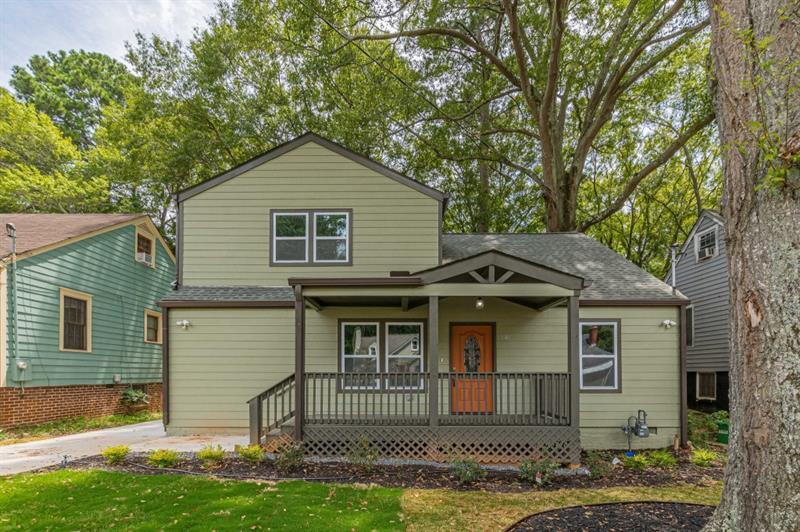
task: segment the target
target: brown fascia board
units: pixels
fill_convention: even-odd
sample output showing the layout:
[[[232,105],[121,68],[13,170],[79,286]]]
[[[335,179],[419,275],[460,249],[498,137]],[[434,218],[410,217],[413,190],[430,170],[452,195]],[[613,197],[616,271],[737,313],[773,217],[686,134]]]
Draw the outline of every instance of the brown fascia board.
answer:
[[[352,287],[373,286],[418,286],[422,285],[421,279],[414,277],[366,277],[362,278],[354,277],[344,278],[289,278],[287,283],[291,286],[348,286]]]
[[[429,196],[442,203],[446,202],[447,194],[402,174],[375,161],[352,151],[339,144],[309,132],[284,143],[225,172],[217,175],[203,182],[178,192],[176,196],[177,202],[180,203],[200,193],[280,156],[309,142],[314,142],[374,171]]]
[[[157,304],[162,308],[294,308],[294,301],[232,301],[228,300],[216,301],[178,300],[161,301]]]
[[[669,299],[630,299],[620,300],[598,299],[580,299],[580,306],[584,307],[589,306],[675,306],[684,306],[689,304],[689,300],[677,298],[671,298]]]

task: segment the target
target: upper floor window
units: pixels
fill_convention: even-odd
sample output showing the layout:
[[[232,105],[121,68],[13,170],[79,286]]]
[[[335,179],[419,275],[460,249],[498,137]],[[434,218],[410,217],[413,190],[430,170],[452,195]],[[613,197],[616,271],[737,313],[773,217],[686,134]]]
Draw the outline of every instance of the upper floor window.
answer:
[[[321,265],[338,264],[349,264],[351,260],[351,211],[272,211],[272,241],[271,264],[317,264]]]
[[[590,322],[580,323],[581,334],[580,349],[580,389],[587,391],[619,391],[619,323],[615,321],[602,321]]]
[[[700,232],[695,235],[695,249],[697,262],[713,257],[717,254],[717,236],[716,227]]]
[[[92,295],[68,289],[62,288],[60,292],[60,329],[59,333],[60,351],[75,351],[90,352],[92,340]]]
[[[151,267],[155,267],[155,239],[147,233],[137,228],[135,238],[135,260],[140,263]]]

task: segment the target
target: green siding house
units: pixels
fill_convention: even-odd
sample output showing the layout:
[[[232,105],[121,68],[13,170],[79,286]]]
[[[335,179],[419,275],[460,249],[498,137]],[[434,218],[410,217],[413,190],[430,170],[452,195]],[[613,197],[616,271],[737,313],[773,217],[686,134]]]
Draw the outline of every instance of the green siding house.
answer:
[[[579,462],[581,448],[626,448],[627,437],[620,427],[641,410],[647,412],[650,436],[633,438],[634,447],[662,447],[685,438],[683,364],[685,330],[680,309],[689,302],[678,292],[588,236],[578,233],[518,234],[446,234],[441,229],[447,195],[318,136],[309,133],[178,195],[178,287],[160,301],[165,316],[164,419],[168,434],[247,433],[252,441],[274,446],[290,440],[302,441],[307,454],[341,456],[365,438],[382,456],[441,460],[469,454],[483,461],[513,461],[544,456],[564,462]]]
[[[103,415],[120,409],[119,392],[131,385],[143,388],[154,396],[153,407],[160,407],[162,321],[158,301],[168,292],[175,277],[175,257],[148,217],[140,214],[109,215],[101,214],[0,214],[3,229],[0,248],[0,427],[40,422],[75,415]],[[14,251],[12,234],[16,235],[16,255]]]

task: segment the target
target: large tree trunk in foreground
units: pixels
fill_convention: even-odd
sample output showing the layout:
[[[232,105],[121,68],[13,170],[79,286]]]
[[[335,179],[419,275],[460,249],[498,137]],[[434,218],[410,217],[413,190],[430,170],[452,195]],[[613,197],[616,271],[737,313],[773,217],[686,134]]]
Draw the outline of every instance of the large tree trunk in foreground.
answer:
[[[798,194],[800,147],[800,77],[796,63],[800,44],[799,9],[795,0],[710,0],[712,12],[712,52],[715,65],[717,118],[724,150],[724,209],[730,277],[731,324],[731,440],[722,501],[707,529],[712,530],[773,531],[800,531],[800,199]]]

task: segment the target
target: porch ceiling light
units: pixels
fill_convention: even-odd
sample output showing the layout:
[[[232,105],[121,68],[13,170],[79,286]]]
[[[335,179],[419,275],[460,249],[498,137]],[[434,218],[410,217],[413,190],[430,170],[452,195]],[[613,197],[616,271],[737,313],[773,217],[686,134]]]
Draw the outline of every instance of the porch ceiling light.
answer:
[[[475,308],[478,310],[483,310],[485,305],[484,300],[480,297],[476,299],[475,304]]]

